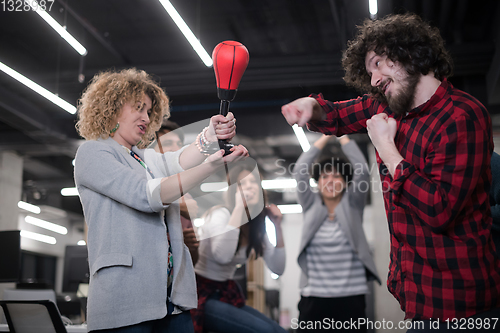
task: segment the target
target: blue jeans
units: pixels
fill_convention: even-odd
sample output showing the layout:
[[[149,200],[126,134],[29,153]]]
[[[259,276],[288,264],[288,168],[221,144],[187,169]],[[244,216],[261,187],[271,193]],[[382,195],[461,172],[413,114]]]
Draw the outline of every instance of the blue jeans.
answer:
[[[235,332],[242,333],[286,333],[286,331],[274,321],[258,311],[248,306],[244,306],[241,309],[213,298],[209,298],[205,303],[204,318],[204,330],[208,332],[227,333],[231,333]]]
[[[138,324],[113,329],[109,329],[93,331],[91,332],[102,333],[172,333],[193,333],[194,331],[193,324],[189,310],[176,315],[168,315],[161,319],[143,322]]]

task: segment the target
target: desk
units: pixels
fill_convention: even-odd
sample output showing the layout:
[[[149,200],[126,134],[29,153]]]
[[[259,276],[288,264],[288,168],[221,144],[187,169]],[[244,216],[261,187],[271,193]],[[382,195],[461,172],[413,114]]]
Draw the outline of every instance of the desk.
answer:
[[[67,325],[69,326],[65,326],[68,333],[87,333],[87,325]],[[9,329],[7,324],[0,324],[0,332],[9,332]]]

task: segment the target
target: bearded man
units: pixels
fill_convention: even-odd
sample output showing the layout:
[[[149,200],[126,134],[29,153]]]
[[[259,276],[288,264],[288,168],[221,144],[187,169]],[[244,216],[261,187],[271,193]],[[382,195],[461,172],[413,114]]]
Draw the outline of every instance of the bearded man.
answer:
[[[391,240],[390,263],[387,284],[389,290],[399,302],[406,318],[426,325],[424,330],[411,329],[407,332],[446,332],[460,329],[459,321],[476,322],[466,328],[468,332],[499,329],[500,264],[490,234],[492,220],[488,194],[491,182],[490,160],[493,149],[491,119],[485,107],[474,97],[453,87],[447,78],[452,75],[452,63],[439,31],[412,14],[392,15],[380,20],[367,20],[359,27],[356,37],[349,42],[341,60],[346,73],[344,78],[347,84],[366,92],[363,96],[347,101],[334,102],[326,101],[322,95],[314,95],[296,100],[282,107],[282,113],[289,124],[307,125],[309,129],[331,135],[339,136],[353,133],[367,133],[376,149]],[[436,319],[440,324],[440,330],[435,330]]]

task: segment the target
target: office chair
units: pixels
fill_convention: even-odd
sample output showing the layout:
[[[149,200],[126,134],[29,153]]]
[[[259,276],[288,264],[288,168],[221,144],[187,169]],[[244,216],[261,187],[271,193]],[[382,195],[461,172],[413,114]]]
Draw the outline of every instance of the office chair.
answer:
[[[5,289],[1,298],[0,299],[5,300],[50,300],[56,304],[56,294],[54,290],[46,289]],[[5,324],[6,320],[0,312],[0,323]]]
[[[3,300],[47,300],[51,301],[56,305],[56,294],[54,290],[50,289],[5,289],[3,295]]]
[[[52,301],[46,300],[9,301],[3,300],[0,301],[0,305],[3,309],[11,333],[31,333],[35,332],[40,333],[67,333],[67,332],[56,306]]]

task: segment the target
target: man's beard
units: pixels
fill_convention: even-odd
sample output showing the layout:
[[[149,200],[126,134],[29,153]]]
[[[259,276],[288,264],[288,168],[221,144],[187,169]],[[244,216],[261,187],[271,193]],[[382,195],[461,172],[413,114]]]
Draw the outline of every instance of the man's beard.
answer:
[[[400,81],[402,85],[400,91],[395,93],[394,96],[385,96],[390,109],[394,113],[399,116],[404,115],[410,111],[414,102],[415,96],[416,87],[420,79],[420,75],[407,75],[404,81]]]

